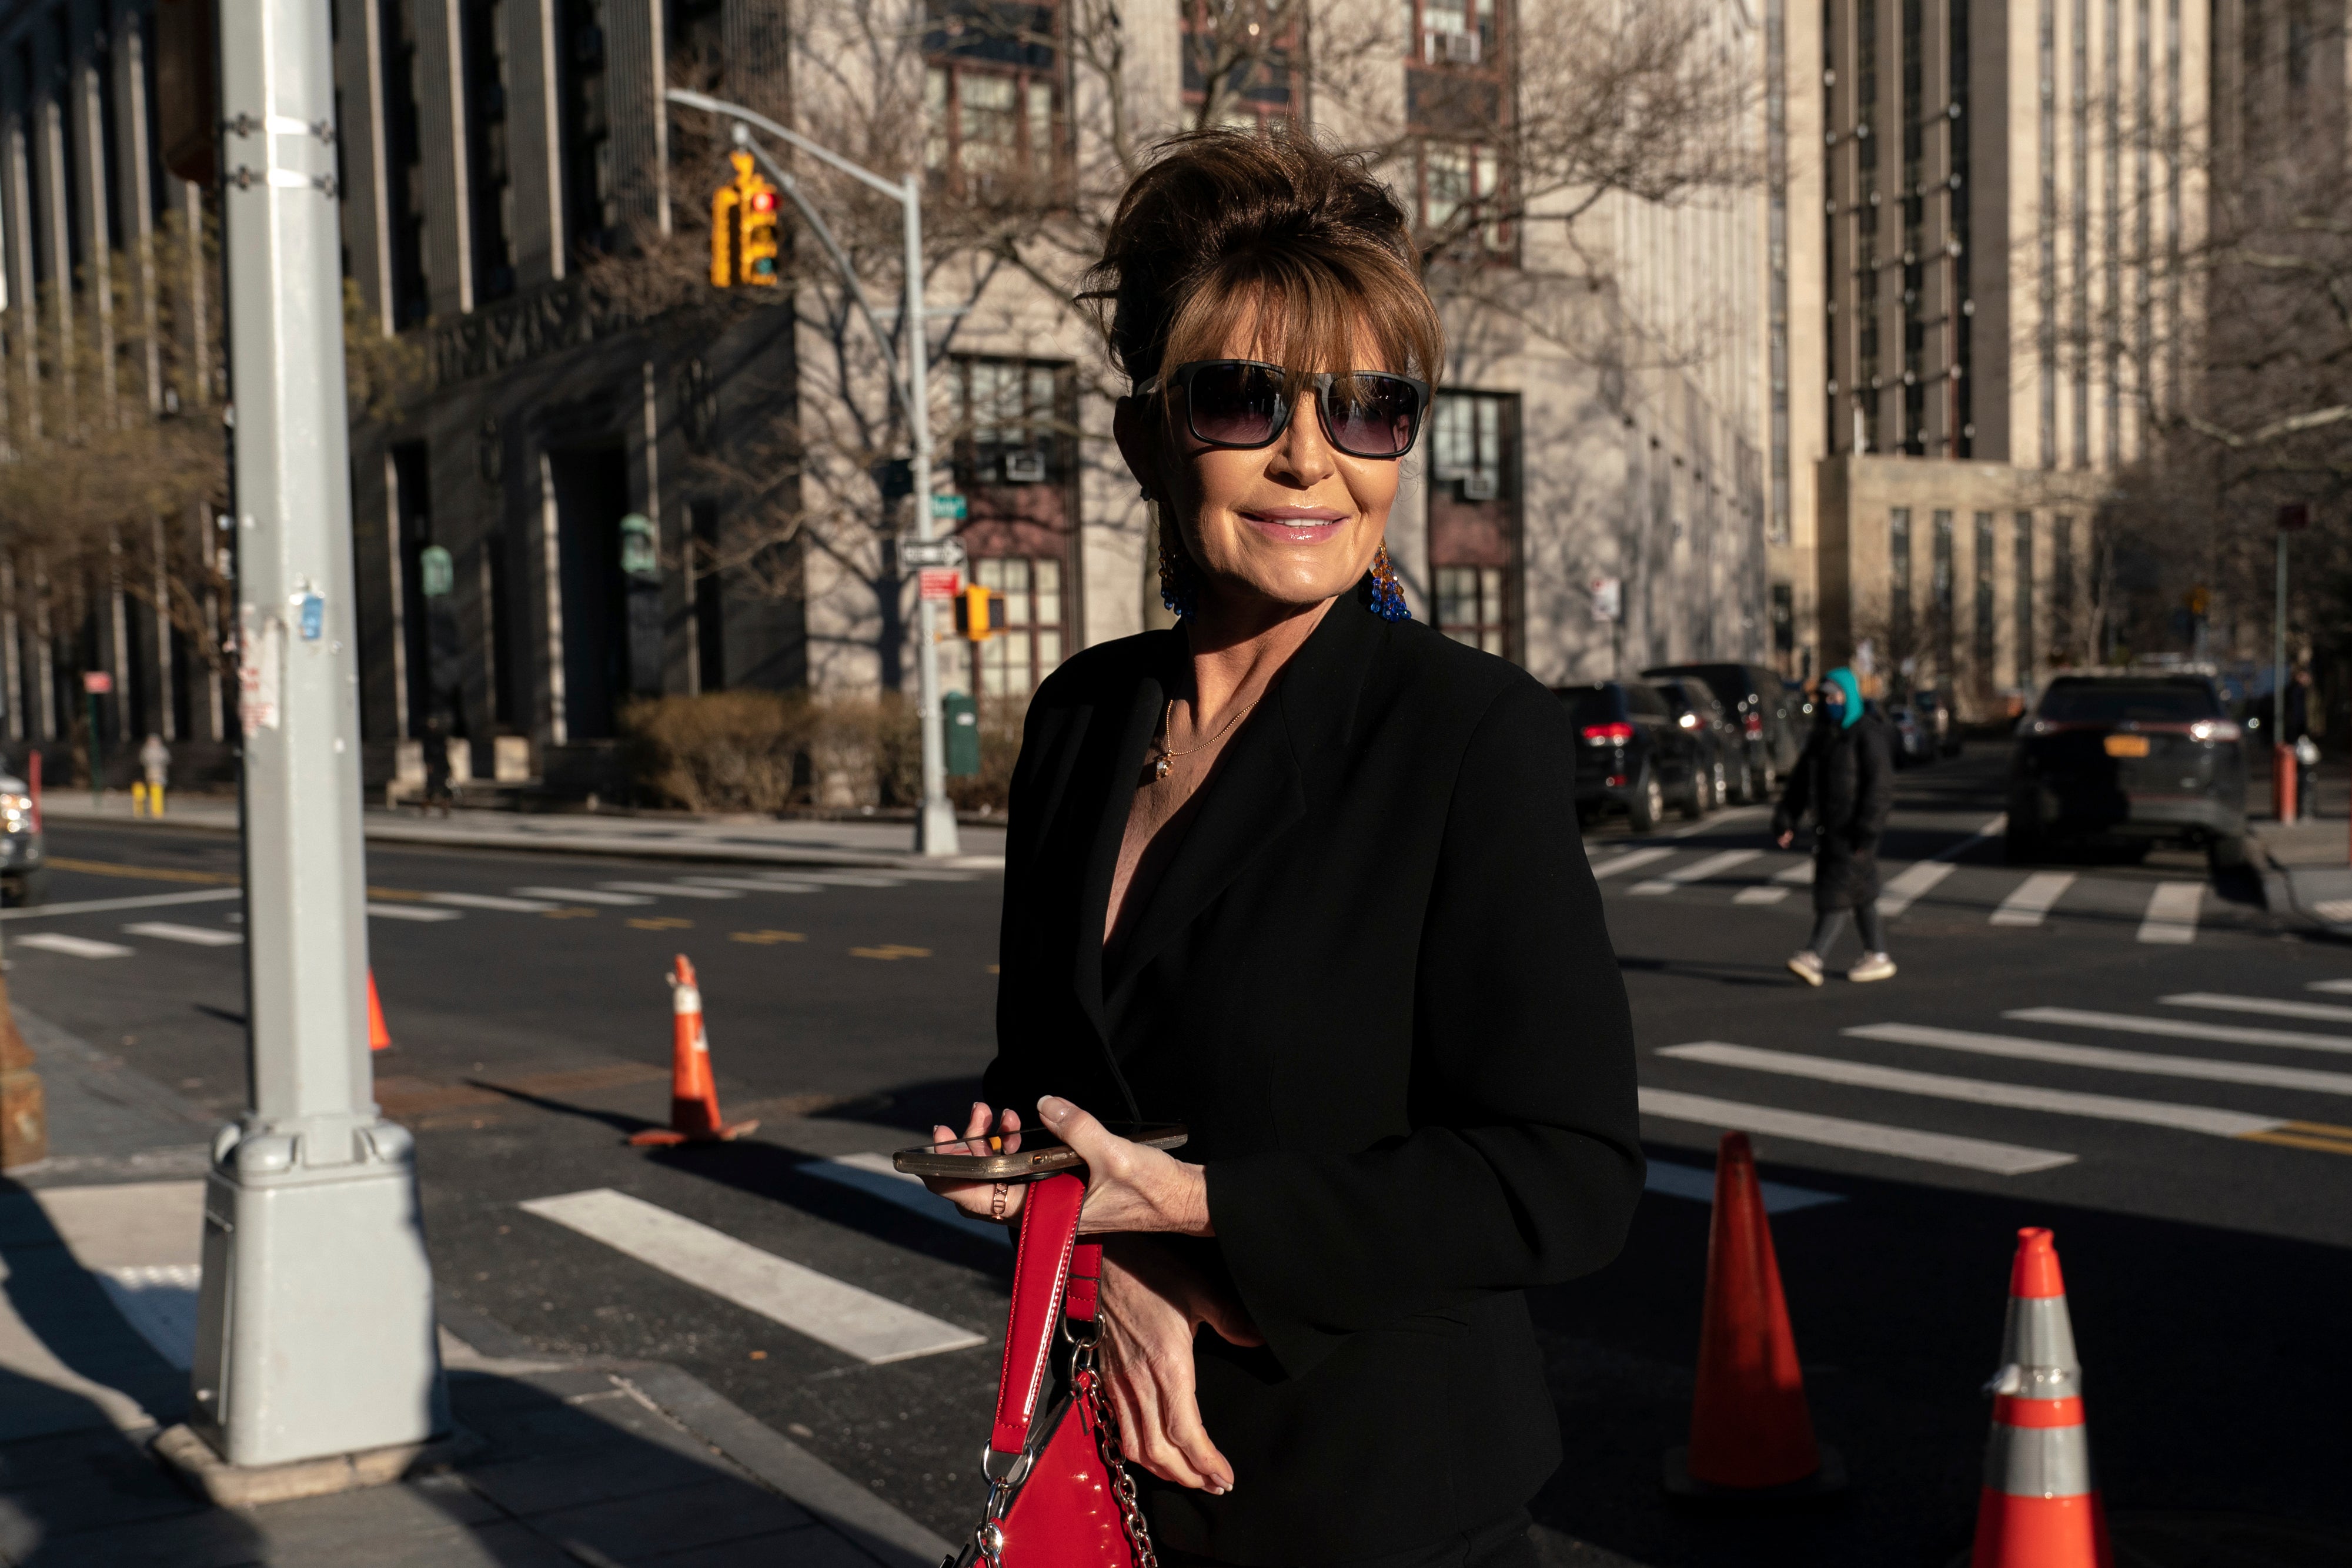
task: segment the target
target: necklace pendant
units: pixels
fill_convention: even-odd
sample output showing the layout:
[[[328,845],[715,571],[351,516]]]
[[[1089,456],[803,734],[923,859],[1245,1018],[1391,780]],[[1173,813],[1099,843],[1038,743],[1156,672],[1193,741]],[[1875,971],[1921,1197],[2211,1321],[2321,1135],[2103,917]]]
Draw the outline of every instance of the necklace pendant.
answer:
[[[1164,754],[1154,765],[1153,775],[1155,781],[1163,780],[1171,773],[1174,758]]]

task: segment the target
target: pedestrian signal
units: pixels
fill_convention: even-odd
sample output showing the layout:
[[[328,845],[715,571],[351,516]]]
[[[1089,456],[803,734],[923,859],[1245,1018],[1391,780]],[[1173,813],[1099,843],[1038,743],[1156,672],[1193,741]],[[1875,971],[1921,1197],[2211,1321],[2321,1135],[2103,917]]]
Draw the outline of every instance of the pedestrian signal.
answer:
[[[1006,628],[1005,602],[1003,595],[977,584],[966,587],[956,600],[956,624],[959,634],[974,643],[984,642],[992,634]]]
[[[711,280],[716,287],[728,287],[739,283],[760,287],[777,285],[777,188],[756,171],[751,154],[740,151],[730,155],[735,178],[713,194],[711,212]]]

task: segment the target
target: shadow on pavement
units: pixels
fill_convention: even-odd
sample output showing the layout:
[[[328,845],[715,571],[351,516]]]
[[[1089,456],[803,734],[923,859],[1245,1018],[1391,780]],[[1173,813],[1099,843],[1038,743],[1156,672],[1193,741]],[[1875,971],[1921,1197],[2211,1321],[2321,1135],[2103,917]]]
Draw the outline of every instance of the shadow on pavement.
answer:
[[[1776,1245],[1818,1435],[1844,1453],[1853,1485],[1845,1496],[1810,1511],[1752,1515],[1686,1513],[1668,1506],[1660,1481],[1663,1451],[1686,1440],[1706,1267],[1709,1207],[1652,1194],[1642,1202],[1623,1256],[1595,1277],[1532,1293],[1568,1457],[1535,1507],[1537,1520],[1654,1568],[1820,1568],[1946,1564],[1969,1545],[1990,1408],[1979,1391],[1997,1361],[2015,1229],[2032,1223],[2054,1228],[2086,1375],[2090,1440],[2104,1495],[2119,1517],[2156,1511],[2276,1521],[2282,1533],[2352,1542],[2352,1494],[2341,1486],[2341,1413],[2329,1391],[2352,1385],[2352,1342],[2340,1330],[2340,1303],[2352,1295],[2352,1253],[2329,1247],[2032,1199],[1878,1181],[1774,1161],[1769,1176],[1845,1195],[1849,1200],[1775,1218]],[[2171,1554],[2159,1541],[2139,1560],[2149,1567],[2295,1568],[2327,1559],[2285,1554]]]

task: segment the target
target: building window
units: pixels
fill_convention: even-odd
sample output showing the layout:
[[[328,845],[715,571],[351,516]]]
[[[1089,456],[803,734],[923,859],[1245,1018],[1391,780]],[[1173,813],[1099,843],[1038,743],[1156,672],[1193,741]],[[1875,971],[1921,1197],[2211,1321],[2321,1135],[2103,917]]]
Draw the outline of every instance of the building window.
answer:
[[[392,277],[388,280],[394,324],[403,328],[424,320],[431,311],[426,267],[425,199],[422,146],[422,115],[416,89],[417,47],[414,0],[392,0],[382,10],[387,177],[386,204],[390,215]]]
[[[2031,696],[2036,675],[2034,609],[2035,575],[2034,565],[2034,516],[2029,509],[2014,513],[2014,647],[2015,685]]]
[[[1515,244],[1514,225],[1496,215],[1508,204],[1508,177],[1496,146],[1508,114],[1507,35],[1500,0],[1404,0],[1408,56],[1405,111],[1411,133],[1420,141],[1415,197],[1420,227],[1437,243],[1461,251],[1497,257]]]
[[[1772,644],[1777,667],[1783,675],[1790,674],[1795,648],[1793,584],[1779,581],[1770,586],[1770,620]]]
[[[1939,509],[1932,513],[1932,632],[1937,684],[1950,694],[1956,671],[1955,643],[1955,570],[1952,512]]]
[[[1026,697],[1061,661],[1064,647],[1063,560],[1048,558],[983,558],[973,562],[974,581],[1003,596],[1005,628],[975,646],[981,695],[992,697]]]
[[[514,205],[507,139],[509,69],[506,0],[471,0],[463,13],[466,107],[469,128],[467,152],[475,270],[475,291],[478,300],[496,299],[512,292],[516,285],[513,260]]]
[[[1060,66],[1055,47],[1060,20],[1055,3],[1021,5],[992,4],[982,0],[934,0],[925,40],[925,162],[928,172],[952,186],[980,195],[1002,195],[1020,185],[1051,179],[1059,167]]]
[[[1997,640],[1995,578],[1997,548],[1994,513],[1979,511],[1974,517],[1974,674],[1977,683],[1989,689],[1994,681]]]
[[[1898,507],[1891,509],[1889,535],[1889,601],[1887,661],[1891,668],[1907,674],[1904,667],[1914,660],[1912,595],[1912,520],[1909,507]]]
[[[2052,583],[2052,640],[2053,664],[2071,663],[2074,653],[2074,623],[2075,577],[2074,559],[2074,517],[2060,515],[2053,519]]]
[[[564,221],[570,244],[585,252],[610,250],[620,225],[618,187],[606,93],[606,33],[604,0],[559,0],[564,26],[560,43],[562,86],[561,110]]]
[[[1431,413],[1430,560],[1439,630],[1459,640],[1505,657],[1517,656],[1517,574],[1519,563],[1518,399],[1506,394],[1444,392],[1438,393]]]
[[[1070,465],[1061,447],[1071,425],[1063,407],[1068,366],[1051,362],[971,357],[956,361],[961,406],[956,465],[965,486],[1055,484],[1067,476]]]
[[[1297,37],[1289,24],[1271,16],[1265,1],[1184,0],[1181,20],[1183,56],[1182,98],[1195,127],[1223,126],[1254,129],[1288,118],[1293,112],[1293,60]]]

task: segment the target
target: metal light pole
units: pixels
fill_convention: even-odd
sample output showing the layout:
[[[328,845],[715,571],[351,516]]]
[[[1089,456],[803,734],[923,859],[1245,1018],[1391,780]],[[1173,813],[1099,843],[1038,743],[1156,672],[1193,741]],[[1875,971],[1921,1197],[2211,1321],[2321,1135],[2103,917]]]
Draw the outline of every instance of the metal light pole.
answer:
[[[841,275],[857,309],[864,316],[888,369],[889,381],[907,414],[910,438],[916,542],[927,549],[935,543],[931,503],[935,484],[928,402],[928,337],[922,263],[919,172],[910,172],[903,182],[890,182],[780,124],[742,106],[686,89],[668,89],[667,100],[727,116],[735,121],[734,138],[793,200]],[[835,168],[902,205],[906,278],[899,324],[908,357],[905,375],[899,377],[891,343],[881,332],[851,264],[817,210],[807,200],[794,180],[748,133],[753,126]],[[959,830],[945,789],[944,728],[937,647],[937,604],[919,599],[918,670],[923,800],[918,821],[916,850],[926,856],[951,856],[960,852]]]
[[[206,1189],[192,1427],[232,1468],[270,1465],[413,1446],[449,1427],[410,1134],[377,1113],[367,1039],[356,651],[329,7],[296,0],[221,0],[218,24],[228,348],[232,383],[251,1108],[215,1136]]]

